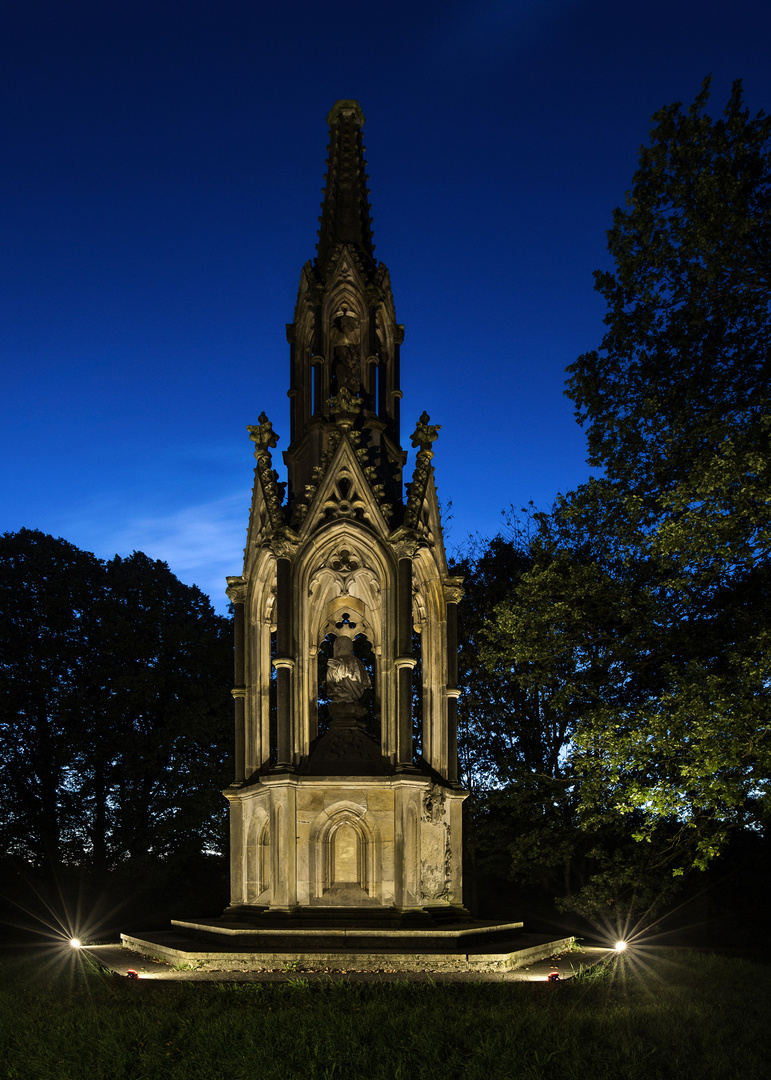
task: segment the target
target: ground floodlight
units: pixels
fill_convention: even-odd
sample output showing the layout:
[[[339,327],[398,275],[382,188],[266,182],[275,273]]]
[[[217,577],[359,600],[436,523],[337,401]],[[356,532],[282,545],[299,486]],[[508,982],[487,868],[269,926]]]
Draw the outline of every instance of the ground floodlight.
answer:
[[[72,937],[69,942],[70,946],[74,949],[78,949],[81,948],[81,942],[78,938]]]
[[[627,948],[627,942],[623,940],[619,940],[615,943],[614,947],[617,952],[624,952]]]

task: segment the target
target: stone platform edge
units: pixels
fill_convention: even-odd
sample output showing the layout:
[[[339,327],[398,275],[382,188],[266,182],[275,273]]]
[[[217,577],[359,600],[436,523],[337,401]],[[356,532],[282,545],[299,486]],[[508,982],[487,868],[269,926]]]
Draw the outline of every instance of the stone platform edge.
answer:
[[[233,948],[226,951],[207,949],[199,942],[182,942],[178,935],[161,932],[140,937],[121,933],[122,947],[145,957],[163,961],[173,966],[204,971],[319,971],[380,971],[510,971],[572,948],[576,937],[540,940],[511,950],[491,952],[356,952],[350,949],[316,951],[307,949],[288,951],[239,951]]]
[[[207,933],[218,936],[241,937],[272,940],[294,936],[311,939],[316,938],[331,938],[340,941],[344,947],[346,942],[376,937],[382,938],[384,946],[389,940],[395,942],[422,939],[435,940],[437,944],[494,934],[515,933],[523,929],[524,922],[490,923],[479,923],[469,928],[457,927],[434,929],[419,927],[410,929],[396,928],[314,927],[279,928],[233,923],[229,925],[220,920],[174,920],[170,921],[172,927],[180,930]]]

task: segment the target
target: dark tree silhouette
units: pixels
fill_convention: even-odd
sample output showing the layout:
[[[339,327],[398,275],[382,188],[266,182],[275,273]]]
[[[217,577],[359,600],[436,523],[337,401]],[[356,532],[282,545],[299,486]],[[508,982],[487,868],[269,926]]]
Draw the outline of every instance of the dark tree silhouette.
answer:
[[[215,615],[207,598],[197,588],[181,584],[164,564],[139,553],[105,563],[61,540],[27,529],[0,539],[0,675],[4,700],[0,720],[0,834],[5,854],[52,874],[69,865],[100,875],[130,861],[135,866],[179,857],[184,853],[224,850],[225,807],[220,791],[229,781],[231,740],[231,641],[229,620]]]

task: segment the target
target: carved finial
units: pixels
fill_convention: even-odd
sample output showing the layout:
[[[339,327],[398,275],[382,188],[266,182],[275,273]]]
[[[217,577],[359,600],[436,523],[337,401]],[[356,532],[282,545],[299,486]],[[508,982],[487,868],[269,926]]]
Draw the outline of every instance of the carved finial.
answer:
[[[346,386],[342,386],[337,394],[329,400],[330,411],[335,418],[335,422],[340,429],[346,432],[350,430],[356,417],[360,412],[362,405],[360,399],[351,392]]]
[[[326,118],[327,125],[332,128],[340,116],[352,118],[353,122],[359,127],[363,127],[365,122],[364,116],[358,101],[354,100],[338,100],[333,106]]]
[[[279,437],[273,430],[272,424],[263,411],[259,417],[259,426],[247,426],[250,438],[256,445],[254,456],[257,461],[257,472],[267,506],[269,519],[272,527],[276,528],[283,524],[283,514],[281,509],[286,485],[278,483],[278,475],[272,468],[271,449],[276,447]]]
[[[272,424],[263,410],[259,417],[259,426],[255,426],[251,425],[247,426],[250,439],[256,444],[255,457],[258,458],[260,454],[275,448],[279,439],[278,434],[274,432]]]
[[[430,450],[432,443],[436,441],[441,425],[429,425],[430,418],[425,410],[421,415],[416,427],[415,431],[411,437],[411,443],[413,447],[418,448],[422,451]]]

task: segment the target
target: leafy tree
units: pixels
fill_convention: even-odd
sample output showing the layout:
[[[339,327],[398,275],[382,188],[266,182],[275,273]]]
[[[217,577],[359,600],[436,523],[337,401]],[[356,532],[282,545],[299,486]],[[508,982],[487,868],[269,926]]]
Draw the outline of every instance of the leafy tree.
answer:
[[[616,210],[608,242],[616,269],[596,274],[596,286],[608,303],[603,345],[573,364],[568,388],[589,438],[590,461],[606,473],[558,502],[550,515],[536,515],[537,531],[528,548],[531,563],[487,620],[482,658],[499,683],[516,684],[523,703],[522,720],[545,755],[540,764],[519,744],[511,779],[496,797],[518,819],[519,839],[509,846],[515,875],[561,854],[571,862],[564,889],[578,888],[568,903],[585,913],[654,905],[672,891],[672,874],[708,865],[736,826],[767,823],[771,756],[771,625],[767,606],[771,581],[770,418],[771,118],[748,115],[737,83],[722,119],[706,115],[708,81],[690,110],[674,104],[658,113],[624,210]]]
[[[535,887],[544,895],[571,890],[580,868],[576,861],[580,846],[576,816],[577,795],[568,755],[575,713],[565,706],[559,677],[552,671],[546,672],[538,633],[528,642],[526,663],[514,659],[508,612],[526,610],[525,584],[538,569],[541,536],[547,517],[529,512],[521,519],[506,514],[506,534],[484,544],[479,541],[456,569],[465,572],[465,596],[459,609],[460,709],[459,745],[464,785],[471,788],[464,838],[470,879],[481,873],[515,880],[521,888]]]
[[[630,911],[656,913],[673,894],[672,870],[694,855],[694,846],[703,836],[691,818],[684,824],[674,815],[660,815],[654,835],[646,826],[646,814],[628,798],[633,782],[651,781],[653,772],[620,778],[609,752],[639,737],[642,717],[669,689],[669,659],[660,645],[655,569],[646,558],[640,559],[614,534],[616,506],[607,481],[593,481],[569,496],[560,498],[550,514],[536,514],[537,531],[530,541],[531,565],[485,621],[481,661],[499,681],[518,685],[525,706],[516,727],[526,734],[493,804],[514,829],[505,844],[509,875],[524,883],[531,881],[561,897],[561,906],[592,916]],[[653,843],[641,845],[635,841],[643,835]]]
[[[104,656],[112,674],[103,701],[103,718],[109,726],[112,754],[107,769],[106,803],[114,812],[115,822],[109,841],[112,858],[167,857],[179,850],[223,849],[225,808],[220,789],[228,782],[229,754],[232,742],[230,693],[232,638],[228,620],[214,615],[208,598],[196,588],[179,583],[166,564],[136,552],[126,560],[117,556],[106,564],[106,585],[100,606]]]
[[[627,815],[637,837],[678,853],[679,867],[704,866],[721,849],[732,826],[764,819],[769,798],[771,681],[768,599],[771,576],[771,292],[771,117],[746,111],[738,82],[721,119],[706,115],[709,81],[687,111],[677,103],[655,114],[650,146],[643,148],[626,209],[616,210],[608,241],[616,269],[596,274],[596,287],[607,300],[606,331],[600,349],[580,357],[570,370],[569,390],[588,433],[590,462],[604,468],[604,540],[618,552],[612,584],[635,572],[630,604],[640,626],[618,630],[621,644],[609,673],[616,700],[587,708],[575,736],[583,751],[581,800],[586,822],[612,812]],[[565,511],[580,525],[599,488],[578,491]],[[538,597],[543,611],[550,601],[547,588]]]
[[[458,608],[458,679],[460,688],[458,744],[462,784],[475,794],[502,783],[507,763],[518,744],[517,719],[522,713],[523,701],[519,686],[508,680],[502,680],[479,662],[484,624],[496,607],[508,594],[530,562],[525,530],[509,519],[508,535],[500,535],[485,543],[477,542],[462,559],[453,563],[452,573],[464,575],[464,597]]]
[[[37,865],[57,866],[78,829],[76,754],[82,739],[82,679],[96,648],[97,623],[93,616],[93,602],[102,582],[99,560],[65,542],[34,531],[3,535],[0,549],[0,683],[3,704],[0,716],[0,835],[6,853],[33,860]]]
[[[521,716],[519,688],[513,682],[503,682],[481,664],[479,657],[484,623],[529,562],[522,536],[513,531],[509,537],[501,535],[488,542],[477,541],[470,545],[465,556],[452,562],[451,573],[464,576],[464,597],[458,608],[458,684],[461,688],[458,713],[458,747],[461,782],[471,793],[464,806],[464,849],[467,902],[476,910],[480,899],[476,892],[479,873],[486,872],[501,878],[507,876],[509,868],[508,848],[513,828],[508,807],[498,804],[497,790],[503,782],[507,762],[516,749]]]
[[[742,541],[756,534],[746,527],[749,504],[760,494],[764,504],[767,487],[755,473],[767,465],[771,327],[771,121],[762,112],[753,118],[743,106],[741,84],[736,82],[723,117],[715,121],[704,112],[710,92],[708,79],[693,105],[684,113],[679,102],[655,114],[650,147],[643,147],[626,208],[615,210],[607,245],[616,271],[595,273],[595,288],[607,300],[606,332],[599,350],[585,354],[572,365],[568,391],[587,430],[590,461],[641,499],[652,498],[655,510],[690,506],[697,485],[710,478],[718,489],[704,508],[704,521],[723,508],[743,522]],[[735,496],[723,504],[716,502],[717,494]]]
[[[0,672],[4,706],[0,722],[0,829],[5,851],[52,873],[62,866],[77,866],[101,874],[129,861],[137,869],[143,860],[165,860],[223,847],[224,809],[219,789],[229,780],[227,758],[231,742],[229,692],[231,645],[228,620],[216,616],[203,593],[178,581],[165,565],[138,553],[105,563],[64,541],[25,529],[0,540]]]

